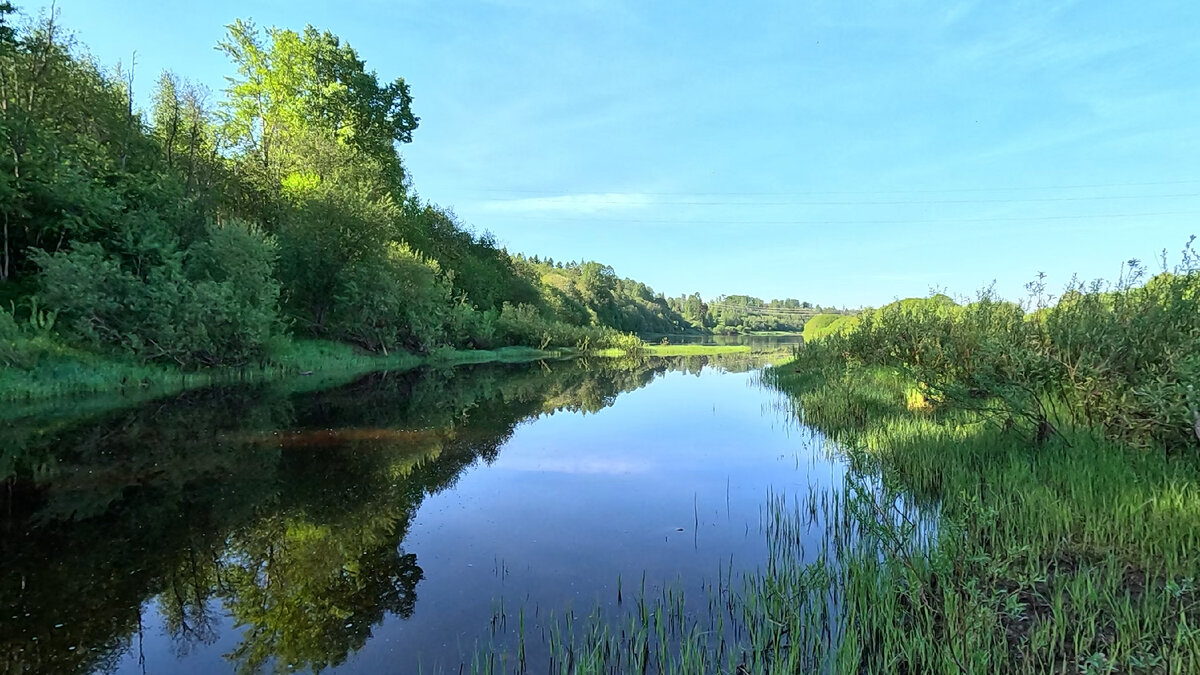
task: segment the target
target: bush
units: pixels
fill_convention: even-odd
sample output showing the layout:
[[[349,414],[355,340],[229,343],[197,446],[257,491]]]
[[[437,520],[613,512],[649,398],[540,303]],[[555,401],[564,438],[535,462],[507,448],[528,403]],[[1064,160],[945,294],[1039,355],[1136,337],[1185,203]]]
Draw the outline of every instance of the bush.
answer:
[[[274,266],[277,259],[276,240],[252,225],[235,222],[222,227],[211,228],[207,239],[192,247],[189,253],[186,271],[195,284],[195,303],[209,312],[208,335],[222,360],[233,363],[244,363],[262,355],[266,344],[280,329],[279,311],[280,283],[274,278]]]
[[[43,303],[59,312],[66,334],[91,345],[130,352],[147,361],[169,361],[181,366],[242,365],[260,356],[277,325],[278,284],[271,276],[275,255],[274,242],[254,228],[236,223],[209,230],[207,237],[185,252],[168,243],[150,240],[134,241],[121,257],[97,243],[82,243],[70,250],[56,253],[35,252]]]
[[[643,354],[645,350],[645,342],[636,335],[614,331],[601,339],[601,345],[606,348],[617,349],[630,356],[638,356]]]
[[[451,309],[447,329],[447,334],[451,344],[458,348],[491,349],[498,345],[496,321],[500,313],[499,310],[490,309],[482,312],[476,310],[465,302],[460,302]]]
[[[826,336],[805,348],[843,355],[863,364],[899,367],[922,384],[922,393],[936,403],[977,410],[1007,428],[1023,429],[1039,443],[1063,424],[1093,428],[1138,447],[1182,448],[1200,445],[1200,275],[1200,263],[1188,245],[1181,265],[1142,284],[1143,270],[1136,263],[1114,287],[1100,282],[1072,285],[1057,304],[1026,314],[1022,307],[983,293],[976,302],[960,307],[937,296],[926,300],[908,300],[863,313],[852,330]],[[1044,298],[1040,281],[1029,285],[1036,296]],[[837,322],[830,322],[822,330],[829,331]]]
[[[616,331],[570,325],[563,322],[546,319],[532,305],[504,303],[496,323],[496,335],[504,344],[530,346],[542,349],[553,347],[575,348],[586,350],[602,347],[604,338]]]
[[[1059,367],[1063,392],[1090,423],[1100,425],[1110,432],[1139,444],[1165,443],[1175,446],[1198,443],[1196,390],[1200,388],[1200,273],[1193,266],[1196,259],[1185,257],[1185,263],[1171,273],[1160,274],[1143,285],[1134,285],[1107,292],[1095,287],[1089,292],[1077,292],[1051,309],[1038,325],[1048,355]],[[1131,274],[1134,280],[1140,279],[1140,269]]]
[[[841,333],[852,328],[857,321],[857,317],[839,314],[817,314],[805,322],[803,329],[803,339],[807,342],[812,342],[828,336]]]
[[[405,245],[391,244],[383,257],[359,262],[349,267],[339,284],[326,329],[339,339],[346,340],[372,351],[386,351],[399,348],[425,353],[444,343],[452,307],[450,286],[440,277],[437,265],[422,258]]]

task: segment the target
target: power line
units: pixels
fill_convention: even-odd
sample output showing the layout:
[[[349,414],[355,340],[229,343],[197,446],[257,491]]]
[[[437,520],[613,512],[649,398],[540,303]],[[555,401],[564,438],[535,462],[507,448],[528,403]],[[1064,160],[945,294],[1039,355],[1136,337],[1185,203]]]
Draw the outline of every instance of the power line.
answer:
[[[971,204],[1046,203],[1126,200],[1131,199],[1168,199],[1200,197],[1200,192],[1147,195],[1110,195],[1063,197],[984,199],[909,200],[835,201],[787,201],[765,202],[703,201],[660,201],[644,204],[634,204],[620,200],[590,200],[586,206],[628,206],[632,207],[645,206],[849,206]]]
[[[819,220],[695,220],[673,219],[640,219],[613,217],[595,218],[540,216],[518,216],[519,220],[536,221],[636,224],[721,225],[789,225],[793,226],[816,225],[857,225],[880,224],[915,225],[924,224],[959,224],[1017,222],[1032,222],[1118,218],[1135,218],[1188,215],[1200,215],[1200,210],[1182,211],[1044,216],[1038,216],[918,220],[905,219]]]
[[[1136,187],[1184,185],[1200,183],[1199,179],[1163,181],[1076,184],[1068,184],[1033,186],[1009,186],[931,189],[888,189],[845,191],[806,191],[792,192],[770,191],[682,192],[635,191],[634,194],[653,196],[808,196],[841,195],[904,194],[925,194],[1016,191],[1034,191],[1074,189]],[[543,189],[469,188],[462,191],[470,193],[526,194],[537,194],[551,196],[581,196],[591,194],[612,194],[621,192],[612,190],[603,191],[558,193]]]

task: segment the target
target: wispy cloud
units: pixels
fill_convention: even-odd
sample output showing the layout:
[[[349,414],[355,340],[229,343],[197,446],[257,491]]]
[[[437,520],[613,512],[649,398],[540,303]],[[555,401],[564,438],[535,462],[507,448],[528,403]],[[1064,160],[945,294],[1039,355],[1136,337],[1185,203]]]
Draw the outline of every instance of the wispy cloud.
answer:
[[[521,213],[583,214],[587,215],[615,211],[625,211],[647,207],[653,202],[649,195],[638,193],[580,193],[554,196],[505,199],[485,201],[481,205],[483,209],[494,212]]]

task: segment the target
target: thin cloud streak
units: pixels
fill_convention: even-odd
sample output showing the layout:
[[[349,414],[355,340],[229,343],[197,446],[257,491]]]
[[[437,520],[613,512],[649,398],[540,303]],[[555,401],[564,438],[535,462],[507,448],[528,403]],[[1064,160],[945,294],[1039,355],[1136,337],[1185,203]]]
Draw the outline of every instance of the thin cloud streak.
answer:
[[[583,193],[545,197],[535,197],[487,201],[481,204],[480,208],[495,213],[510,213],[531,214],[540,213],[563,214],[597,214],[612,211],[627,211],[645,208],[652,205],[653,201],[649,195],[640,193]]]

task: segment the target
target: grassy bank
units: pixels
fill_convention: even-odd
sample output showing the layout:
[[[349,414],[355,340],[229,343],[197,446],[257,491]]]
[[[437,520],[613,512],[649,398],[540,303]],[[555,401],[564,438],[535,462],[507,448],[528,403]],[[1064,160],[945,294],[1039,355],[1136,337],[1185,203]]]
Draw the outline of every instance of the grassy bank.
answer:
[[[932,548],[920,554],[904,547],[907,524],[885,521],[878,534],[881,542],[894,541],[873,576],[873,601],[891,609],[860,614],[855,629],[864,661],[882,671],[901,668],[910,672],[1200,672],[1200,589],[1197,585],[1197,547],[1200,543],[1200,472],[1194,458],[1130,448],[1087,430],[1068,431],[1039,443],[990,423],[979,411],[933,410],[912,380],[888,369],[846,369],[843,363],[806,360],[773,369],[769,381],[790,394],[805,422],[837,439],[863,474],[881,476],[887,489],[940,509],[939,533]]]
[[[603,349],[593,352],[599,356],[623,356],[634,352],[647,355],[664,357],[675,356],[697,356],[731,354],[765,354],[783,357],[790,357],[791,351],[791,346],[779,346],[769,347],[746,345],[684,344],[659,344],[647,343],[637,347],[630,347]]]
[[[423,365],[446,366],[494,362],[520,362],[551,358],[564,358],[582,353],[573,349],[542,349],[516,346],[487,350],[458,350],[443,348],[424,355],[397,350],[386,354],[367,353],[346,344],[321,340],[280,340],[273,346],[266,364],[252,367],[185,370],[161,364],[146,364],[135,358],[100,354],[67,346],[50,335],[40,335],[21,344],[29,363],[24,367],[0,367],[0,400],[15,402],[97,393],[116,393],[155,396],[213,384],[267,380],[304,375],[319,379],[383,370],[406,370]],[[631,345],[591,351],[593,355],[605,357],[650,356],[709,356],[753,353],[749,346],[687,345]],[[784,351],[774,355],[781,359]]]
[[[365,353],[346,344],[317,340],[287,340],[275,345],[266,365],[244,368],[216,368],[188,371],[163,365],[145,364],[135,359],[104,355],[65,346],[49,337],[38,337],[35,359],[25,368],[0,368],[0,399],[12,402],[33,401],[95,393],[117,393],[142,396],[156,396],[214,384],[257,381],[302,376],[322,382],[351,375],[382,370],[406,370],[423,365],[452,366],[461,364],[495,362],[518,362],[567,356],[574,352],[561,350],[544,350],[526,347],[509,347],[492,350],[463,350],[441,349],[424,356],[402,351],[385,355]],[[35,351],[26,345],[26,352]]]

